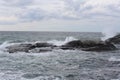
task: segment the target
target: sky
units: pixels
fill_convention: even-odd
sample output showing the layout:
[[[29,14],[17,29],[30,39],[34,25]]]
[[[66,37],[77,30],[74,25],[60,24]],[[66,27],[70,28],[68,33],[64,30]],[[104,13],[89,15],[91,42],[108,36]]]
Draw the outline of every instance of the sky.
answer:
[[[99,32],[103,31],[107,29],[112,29],[115,31],[120,32],[120,0],[0,0],[0,31],[64,31],[83,32]]]

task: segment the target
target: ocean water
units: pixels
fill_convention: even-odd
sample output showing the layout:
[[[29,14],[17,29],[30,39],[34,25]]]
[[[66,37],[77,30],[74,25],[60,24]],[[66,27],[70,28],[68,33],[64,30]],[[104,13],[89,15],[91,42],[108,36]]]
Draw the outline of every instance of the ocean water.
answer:
[[[100,52],[89,52],[78,50],[54,50],[50,52],[40,53],[29,53],[19,52],[10,54],[10,53],[4,51],[6,46],[7,46],[10,44],[20,43],[33,42],[45,42],[52,43],[57,45],[61,45],[73,40],[79,39],[82,40],[100,40],[103,35],[100,33],[94,33],[66,32],[0,32],[0,80],[120,80],[120,51],[118,50],[114,51]]]

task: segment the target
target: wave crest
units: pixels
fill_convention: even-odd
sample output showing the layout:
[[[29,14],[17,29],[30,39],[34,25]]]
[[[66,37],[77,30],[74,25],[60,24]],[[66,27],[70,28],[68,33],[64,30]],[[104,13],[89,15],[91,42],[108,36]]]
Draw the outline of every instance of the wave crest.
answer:
[[[78,40],[77,39],[71,36],[70,37],[66,37],[66,39],[64,41],[60,40],[51,40],[46,42],[49,43],[56,45],[57,46],[65,45],[64,44],[66,43],[74,40]]]

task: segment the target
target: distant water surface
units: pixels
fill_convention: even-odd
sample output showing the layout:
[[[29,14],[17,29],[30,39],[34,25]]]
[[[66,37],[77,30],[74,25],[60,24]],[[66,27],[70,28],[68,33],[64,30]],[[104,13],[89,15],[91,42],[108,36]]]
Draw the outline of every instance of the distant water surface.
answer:
[[[35,41],[42,41],[57,40],[64,40],[68,37],[73,37],[77,39],[87,40],[91,40],[96,39],[96,40],[100,39],[101,36],[102,38],[102,34],[100,33],[96,33],[92,32],[94,33],[89,32],[85,33],[87,32],[10,32],[4,31],[6,32],[0,32],[0,43],[3,43],[5,41],[9,41],[22,42],[26,42],[26,41],[30,42]]]

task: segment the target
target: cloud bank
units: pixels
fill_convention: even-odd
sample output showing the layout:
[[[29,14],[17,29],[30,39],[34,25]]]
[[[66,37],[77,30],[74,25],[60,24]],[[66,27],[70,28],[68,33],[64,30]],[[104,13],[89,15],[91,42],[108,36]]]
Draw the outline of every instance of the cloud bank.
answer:
[[[110,26],[111,27],[114,28],[115,31],[120,31],[120,23],[119,25],[120,19],[120,0],[0,0],[0,31],[11,31],[15,30],[19,31],[90,31],[94,32],[93,31],[97,32],[102,31],[107,28],[108,30]]]
[[[104,19],[106,17],[112,18],[116,18],[119,19],[120,17],[120,0],[0,0],[0,24],[14,24],[18,23],[31,22],[45,20],[51,19],[64,20],[73,20],[90,19],[100,19],[100,18]]]

